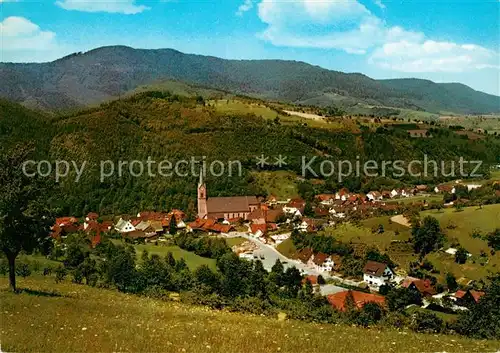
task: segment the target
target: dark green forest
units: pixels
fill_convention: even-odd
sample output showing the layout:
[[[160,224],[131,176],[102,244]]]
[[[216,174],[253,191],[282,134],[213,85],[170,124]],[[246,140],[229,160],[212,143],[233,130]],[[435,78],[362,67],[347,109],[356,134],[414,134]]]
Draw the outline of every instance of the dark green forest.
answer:
[[[411,139],[404,130],[382,128],[374,131],[360,125],[358,132],[329,130],[309,127],[303,124],[284,125],[252,115],[222,114],[205,105],[202,99],[183,97],[161,92],[145,92],[129,98],[110,102],[97,107],[62,116],[48,116],[41,112],[32,111],[12,102],[0,99],[0,148],[4,151],[22,144],[32,144],[34,148],[33,160],[61,160],[74,161],[79,165],[88,161],[80,181],[75,182],[76,173],[72,171],[59,181],[59,186],[50,197],[59,214],[80,216],[91,211],[107,214],[133,213],[145,209],[166,210],[179,207],[192,216],[195,210],[197,175],[164,177],[135,177],[125,171],[121,177],[115,174],[101,182],[99,177],[100,161],[146,161],[149,157],[155,161],[168,160],[174,162],[185,159],[206,157],[207,162],[218,160],[225,162],[239,160],[242,166],[242,175],[215,177],[207,174],[208,196],[251,195],[267,196],[255,182],[251,172],[277,169],[273,166],[257,167],[255,157],[264,154],[272,159],[280,154],[287,157],[287,165],[282,168],[301,176],[301,156],[319,158],[313,165],[316,171],[323,159],[360,161],[373,160],[377,161],[422,159],[425,153],[429,159],[452,161],[462,157],[467,160],[481,160],[485,162],[483,172],[488,173],[488,163],[494,163],[500,154],[500,140],[493,136],[474,141],[458,136],[448,129],[433,128],[433,138]],[[447,179],[443,177],[434,178],[406,177],[395,180],[384,178],[350,177],[341,182],[334,176],[314,183],[315,192],[332,192],[336,189],[346,186],[353,191],[361,191],[383,184],[413,185],[423,183],[436,183]]]

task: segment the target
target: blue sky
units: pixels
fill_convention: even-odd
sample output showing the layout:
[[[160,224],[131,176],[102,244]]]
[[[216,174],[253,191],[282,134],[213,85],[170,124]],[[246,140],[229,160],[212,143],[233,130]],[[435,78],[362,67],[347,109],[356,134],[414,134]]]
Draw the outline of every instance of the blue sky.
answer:
[[[500,95],[500,0],[406,0],[402,1],[372,0],[166,0],[151,1],[131,0],[86,1],[82,0],[0,0],[0,20],[1,40],[0,61],[27,62],[39,62],[50,61],[76,51],[85,51],[99,46],[120,44],[140,48],[174,48],[184,52],[210,55],[233,59],[280,59],[299,60],[331,69],[348,72],[360,72],[374,78],[419,77],[441,82],[460,82],[489,93]]]

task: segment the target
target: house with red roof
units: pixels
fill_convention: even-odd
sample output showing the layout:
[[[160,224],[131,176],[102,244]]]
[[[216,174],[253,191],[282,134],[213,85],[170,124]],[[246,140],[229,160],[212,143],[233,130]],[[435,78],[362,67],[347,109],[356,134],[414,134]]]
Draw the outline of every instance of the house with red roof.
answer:
[[[432,296],[437,294],[437,293],[436,289],[432,286],[430,280],[427,279],[425,280],[420,279],[411,277],[406,277],[401,286],[405,288],[406,288],[417,291],[424,297],[432,297]]]
[[[485,296],[485,292],[468,289],[469,290],[458,290],[454,295],[454,296],[457,300],[457,304],[463,306],[467,307],[471,305],[474,305],[478,303],[481,297]]]
[[[385,297],[377,294],[366,293],[358,291],[348,290],[350,291],[344,291],[333,294],[328,295],[327,298],[328,302],[335,308],[340,311],[346,311],[349,301],[353,304],[354,308],[359,310],[362,309],[365,304],[370,303],[374,303],[382,306],[386,306]]]

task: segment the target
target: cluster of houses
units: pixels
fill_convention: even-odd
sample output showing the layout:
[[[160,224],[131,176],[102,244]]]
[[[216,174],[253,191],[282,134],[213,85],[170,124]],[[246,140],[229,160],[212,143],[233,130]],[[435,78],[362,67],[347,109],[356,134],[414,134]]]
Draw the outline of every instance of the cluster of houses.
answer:
[[[121,216],[116,223],[110,220],[101,221],[97,213],[91,212],[84,218],[83,222],[79,219],[75,217],[61,217],[57,218],[51,230],[51,236],[55,239],[61,239],[71,233],[82,232],[87,234],[93,247],[100,243],[102,234],[116,231],[124,237],[132,240],[143,239],[147,241],[158,240],[159,237],[169,232],[171,225],[172,216],[175,220],[176,228],[178,230],[186,229],[187,227],[184,221],[185,215],[182,211],[175,209],[169,212],[140,212],[135,217],[125,216]]]
[[[393,286],[406,288],[419,292],[423,300],[422,307],[437,310],[449,310],[456,312],[464,310],[469,310],[470,306],[478,303],[480,299],[485,293],[474,289],[458,290],[454,292],[439,293],[428,279],[421,279],[408,276],[404,277],[398,277],[387,264],[374,261],[367,261],[363,269],[363,282],[367,284],[372,291],[377,292],[382,285],[390,284]],[[382,305],[386,305],[384,296],[377,293],[368,293],[361,291],[351,290],[348,290],[326,295],[331,305],[342,311],[346,311],[346,299],[349,295],[353,303],[356,308],[361,309],[363,305],[369,302],[373,302]],[[322,273],[329,272],[335,272],[341,264],[341,258],[336,255],[330,256],[323,254],[313,254],[311,250],[306,249],[299,254],[299,259],[315,270]],[[319,286],[317,276],[310,275],[305,278],[315,286]]]
[[[62,217],[56,218],[55,223],[51,229],[51,236],[55,239],[60,239],[67,236],[69,234],[79,232],[85,232],[88,236],[93,247],[101,242],[101,234],[111,231],[113,227],[113,222],[107,221],[99,222],[99,214],[91,212],[85,217],[83,221],[75,217]]]

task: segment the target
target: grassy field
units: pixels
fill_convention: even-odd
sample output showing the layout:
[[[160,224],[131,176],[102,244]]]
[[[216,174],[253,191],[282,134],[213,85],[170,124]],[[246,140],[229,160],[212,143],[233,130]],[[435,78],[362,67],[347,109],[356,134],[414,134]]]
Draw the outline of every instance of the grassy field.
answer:
[[[225,239],[228,246],[231,247],[236,246],[234,245],[239,245],[247,241],[248,240],[242,237],[236,237],[234,238],[229,238]]]
[[[389,217],[379,217],[362,221],[362,225],[358,226],[348,223],[344,223],[337,226],[326,229],[322,234],[334,236],[338,240],[347,243],[351,242],[356,243],[362,243],[375,246],[382,250],[387,249],[393,240],[408,240],[410,235],[408,228],[393,222],[391,223]],[[384,233],[380,234],[371,232],[373,227],[378,228],[379,224],[384,225]]]
[[[416,334],[412,332],[376,328],[366,329],[341,325],[327,325],[313,324],[210,310],[204,307],[195,307],[173,302],[167,302],[123,294],[113,291],[72,284],[68,282],[56,284],[53,278],[35,278],[19,279],[19,287],[26,290],[20,294],[7,293],[7,281],[3,276],[0,281],[2,336],[2,350],[12,352],[218,352],[244,353],[253,352],[384,352],[493,352],[500,349],[500,341],[477,341],[455,336],[431,335]]]
[[[394,200],[387,201],[387,203],[396,203],[409,204],[426,201],[429,203],[434,202],[443,202],[443,195],[435,194],[431,194],[427,196],[425,196],[419,195],[406,198],[392,199]]]
[[[252,113],[265,119],[274,119],[278,116],[277,112],[263,105],[255,103],[248,103],[237,100],[227,99],[229,100],[212,100],[208,102],[210,105],[214,106],[218,112],[228,113],[251,114]]]
[[[156,254],[162,257],[166,256],[170,251],[176,260],[183,258],[191,269],[194,269],[202,265],[207,265],[213,269],[217,268],[216,267],[216,261],[212,259],[201,257],[191,252],[182,249],[177,246],[156,245],[146,244],[148,245],[134,245],[136,251],[137,259],[140,259],[143,251],[147,250],[151,256],[151,254]],[[114,240],[115,244],[118,243],[123,243],[119,240]]]
[[[285,171],[267,171],[263,172],[256,172],[252,174],[255,178],[255,183],[266,190],[269,195],[273,195],[281,199],[290,199],[298,196],[297,183],[296,179],[297,179],[296,175],[293,173]]]
[[[469,235],[475,230],[479,230],[484,234],[492,231],[496,228],[500,227],[500,204],[484,206],[481,210],[477,207],[472,207],[464,208],[460,213],[453,209],[445,209],[440,211],[432,210],[422,212],[423,217],[429,215],[438,219],[448,238],[452,241],[455,239],[473,255],[479,255],[481,250],[489,252],[488,244],[483,240],[478,238],[474,239]]]
[[[295,247],[291,238],[285,240],[276,247],[277,250],[286,257],[291,258],[293,257],[297,250]]]

